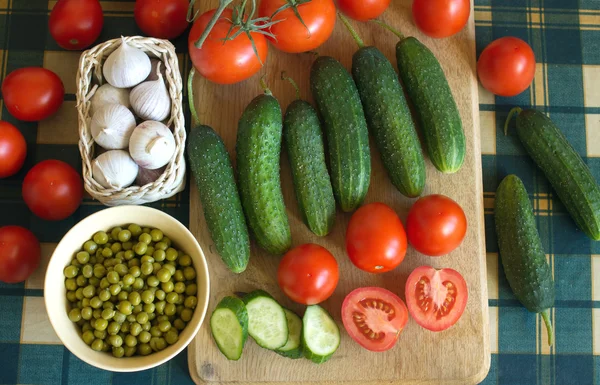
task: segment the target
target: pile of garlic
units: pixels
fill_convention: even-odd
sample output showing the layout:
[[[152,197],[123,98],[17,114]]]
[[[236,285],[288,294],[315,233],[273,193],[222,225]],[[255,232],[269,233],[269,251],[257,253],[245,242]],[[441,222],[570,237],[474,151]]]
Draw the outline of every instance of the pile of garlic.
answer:
[[[131,46],[123,39],[121,46],[108,56],[103,66],[103,74],[107,83],[97,89],[91,100],[91,133],[95,143],[105,150],[92,161],[92,176],[103,188],[122,189],[134,184],[141,186],[159,179],[175,152],[176,146],[173,132],[162,122],[169,118],[171,110],[171,100],[163,78],[163,63],[156,59],[152,59],[140,49]]]

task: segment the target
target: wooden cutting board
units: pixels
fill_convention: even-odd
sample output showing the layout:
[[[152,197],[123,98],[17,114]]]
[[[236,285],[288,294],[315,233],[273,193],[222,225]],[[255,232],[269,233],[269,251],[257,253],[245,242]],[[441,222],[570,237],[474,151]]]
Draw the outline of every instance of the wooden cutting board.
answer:
[[[240,361],[230,362],[219,352],[210,334],[208,318],[220,299],[237,291],[247,292],[259,288],[267,291],[283,304],[303,315],[304,307],[293,303],[283,295],[276,283],[276,270],[280,258],[265,253],[253,244],[251,260],[248,269],[240,275],[230,274],[217,255],[207,230],[200,201],[194,182],[191,191],[190,228],[198,239],[208,259],[211,282],[211,299],[206,320],[188,350],[190,373],[196,384],[256,384],[301,383],[338,384],[351,382],[365,384],[474,384],[483,380],[489,369],[490,359],[480,143],[477,82],[475,72],[475,47],[473,13],[465,30],[453,38],[438,40],[427,38],[416,30],[410,16],[410,0],[394,0],[382,19],[407,35],[415,35],[434,52],[443,67],[460,110],[467,141],[466,161],[458,173],[444,176],[427,161],[427,186],[423,195],[438,193],[450,196],[462,206],[468,219],[468,232],[462,245],[449,255],[439,258],[426,257],[410,249],[403,263],[392,272],[375,275],[360,271],[351,264],[344,250],[344,235],[351,214],[338,212],[333,232],[323,239],[313,235],[302,222],[295,197],[287,157],[283,153],[281,164],[282,186],[292,231],[293,246],[311,242],[324,246],[334,254],[340,266],[340,282],[333,296],[322,304],[332,315],[340,328],[342,340],[339,348],[330,361],[318,366],[305,359],[291,360],[261,348],[249,338]],[[363,349],[348,336],[341,321],[340,308],[345,295],[355,288],[365,286],[382,286],[394,292],[404,299],[404,287],[407,276],[414,268],[426,264],[436,267],[451,267],[462,273],[469,286],[469,299],[464,315],[454,327],[439,333],[429,332],[410,320],[395,347],[387,352],[375,353]],[[284,110],[295,97],[294,89],[286,82],[279,79],[283,69],[299,84],[303,98],[312,99],[309,86],[309,70],[314,57],[310,54],[287,54],[270,49],[267,65],[259,74],[241,84],[226,86],[212,84],[198,76],[195,82],[195,104],[202,122],[211,126],[221,135],[233,159],[238,120],[247,104],[260,93],[259,78],[265,73],[267,83]],[[378,153],[371,141],[372,171],[370,187],[366,202],[381,201],[395,208],[403,222],[414,199],[406,199],[392,186],[384,170]],[[352,56],[358,47],[338,19],[334,33],[327,43],[318,49],[319,54],[333,56],[350,69]],[[366,44],[375,44],[396,67],[394,51],[398,38],[373,23],[354,23]],[[217,0],[201,2],[201,12],[216,7]]]

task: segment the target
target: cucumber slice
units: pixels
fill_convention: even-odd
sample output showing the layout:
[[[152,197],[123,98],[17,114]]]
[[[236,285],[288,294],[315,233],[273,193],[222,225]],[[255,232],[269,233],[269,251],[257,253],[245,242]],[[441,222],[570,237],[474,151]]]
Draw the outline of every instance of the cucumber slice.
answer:
[[[307,307],[306,311],[303,318],[303,330],[302,337],[304,348],[304,356],[317,364],[325,362],[333,355],[339,346],[340,342],[340,334],[338,326],[326,310],[318,305],[312,305]]]
[[[288,328],[288,339],[286,344],[282,347],[276,350],[276,354],[277,353],[285,357],[295,359],[303,357],[303,350],[301,344],[302,320],[297,314],[290,310],[284,307],[284,311],[286,316]]]
[[[248,336],[248,313],[242,300],[232,297],[226,297],[222,299],[213,312],[210,320],[211,332],[220,351],[230,360],[237,360],[241,357],[243,348]]]
[[[243,299],[247,309],[249,323],[248,328],[248,332],[257,343],[261,347],[272,350],[278,349],[284,346],[288,339],[288,330],[287,321],[284,310],[273,298],[270,294],[261,290],[257,290],[246,295]]]

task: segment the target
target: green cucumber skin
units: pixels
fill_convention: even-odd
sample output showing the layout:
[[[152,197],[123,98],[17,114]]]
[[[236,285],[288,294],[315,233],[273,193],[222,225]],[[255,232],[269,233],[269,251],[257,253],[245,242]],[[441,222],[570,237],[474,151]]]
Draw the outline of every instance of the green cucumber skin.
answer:
[[[414,105],[417,121],[422,131],[426,149],[433,165],[440,171],[444,173],[453,173],[458,171],[463,164],[466,152],[466,142],[459,111],[444,73],[438,61],[432,52],[414,37],[408,37],[399,42],[396,46],[396,54],[398,69],[408,95]]]
[[[252,100],[243,113],[239,121],[236,146],[238,178],[242,205],[250,228],[259,246],[272,254],[279,255],[284,253],[291,247],[291,233],[281,188],[280,173],[280,157],[282,137],[282,115],[279,103],[272,95],[262,94]]]
[[[244,303],[241,299],[233,297],[228,296],[223,298],[216,307],[213,313],[218,310],[225,308],[231,310],[236,316],[239,322],[242,329],[242,351],[248,337],[248,314]],[[241,357],[241,353],[240,356],[236,358],[227,357],[228,359],[236,361]]]
[[[304,357],[310,360],[314,363],[319,364],[323,363],[329,360],[335,353],[339,347],[339,342],[335,349],[331,354],[325,355],[319,355],[312,352],[308,347],[306,342],[304,330],[305,330],[305,319],[307,315],[309,308],[314,307],[320,308],[320,311],[324,312],[331,320],[335,323],[335,322],[331,316],[325,309],[318,305],[309,305],[306,310],[303,319],[303,329],[301,341],[301,345],[304,353]],[[339,327],[338,329],[338,335],[339,333]]]
[[[299,346],[293,349],[285,351],[279,350],[275,350],[276,353],[284,357],[292,359],[298,359],[304,357],[303,347],[302,342],[302,332],[300,335],[300,342]],[[302,326],[302,319],[294,312],[286,308],[283,309],[286,313],[286,318],[287,316],[287,312],[293,313],[296,316]],[[288,331],[289,329],[289,324],[288,326]],[[289,343],[289,338],[288,341]]]
[[[544,114],[535,110],[523,110],[517,117],[517,133],[520,140],[527,152],[542,171],[551,184],[562,202],[579,228],[593,240],[600,240],[600,188],[587,166],[557,126]]]
[[[314,61],[311,69],[310,80],[312,93],[322,120],[328,147],[332,185],[335,198],[344,212],[351,212],[360,206],[364,200],[368,190],[370,181],[371,167],[368,132],[364,114],[357,88],[351,76],[341,63],[331,57],[321,56]]]
[[[271,299],[274,301],[278,304],[279,304],[269,293],[263,290],[259,289],[257,289],[245,295],[242,299],[242,300],[246,306],[247,305],[253,300],[259,297],[266,297]],[[267,349],[268,350],[274,350],[268,347],[264,346],[253,336],[254,339],[257,344],[263,348]],[[280,304],[279,306],[285,318],[285,314],[284,309]],[[284,343],[284,344],[280,346],[285,346],[285,341]],[[286,326],[287,328],[287,323]]]
[[[385,167],[393,185],[404,195],[408,197],[418,197],[424,189],[426,176],[425,165],[420,143],[402,87],[391,63],[376,47],[362,47],[354,54],[352,64],[352,73],[358,89],[369,128],[373,136]]]
[[[508,175],[500,184],[496,192],[495,207],[495,224],[500,256],[509,285],[517,298],[529,311],[539,313],[553,306],[555,298],[555,290],[550,267],[547,262],[536,226],[535,218],[527,192],[521,180],[516,175]]]
[[[295,100],[288,106],[283,123],[283,136],[289,159],[297,201],[304,220],[311,231],[318,236],[325,236],[330,232],[335,222],[336,208],[331,182],[326,164],[323,140],[318,115],[314,109],[308,102],[301,100]]]
[[[228,153],[219,135],[210,127],[202,125],[191,129],[188,139],[187,150],[191,168],[197,185],[208,229],[216,249],[223,261],[232,272],[239,273],[245,271],[250,257],[250,244],[248,230],[236,184],[234,173]]]

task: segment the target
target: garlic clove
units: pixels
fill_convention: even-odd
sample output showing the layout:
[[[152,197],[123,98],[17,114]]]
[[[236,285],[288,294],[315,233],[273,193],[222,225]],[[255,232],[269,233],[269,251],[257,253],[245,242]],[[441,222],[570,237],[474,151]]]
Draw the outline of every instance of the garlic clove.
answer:
[[[130,102],[133,109],[140,118],[147,120],[161,121],[166,119],[169,115],[171,110],[171,102],[169,94],[160,71],[161,63],[159,63],[156,70],[157,80],[147,81],[140,84],[133,89],[130,94]]]
[[[143,81],[147,78],[151,70],[151,66],[150,59],[146,53],[139,49],[131,46],[127,43],[124,37],[122,37],[122,43],[115,51],[110,54],[104,63],[103,68],[103,74],[108,83],[117,88],[127,88],[135,86]]]
[[[93,116],[91,122],[91,132],[95,142],[107,149],[124,149],[128,147],[131,134],[136,126],[136,121],[132,112],[123,105],[114,104],[107,104],[99,109]]]
[[[175,153],[176,147],[174,136],[170,129],[162,123],[157,121],[146,121],[136,127],[131,136],[129,144],[129,151],[134,161],[142,168],[153,170],[165,166],[171,159]]]
[[[121,104],[127,108],[131,108],[129,99],[130,95],[130,90],[123,88],[117,88],[107,83],[98,88],[91,99],[90,114],[92,115],[102,107],[107,104]]]
[[[121,189],[130,186],[135,180],[137,176],[139,168],[127,152],[122,150],[110,150],[100,155],[92,161],[92,177],[103,187],[109,189]]]

